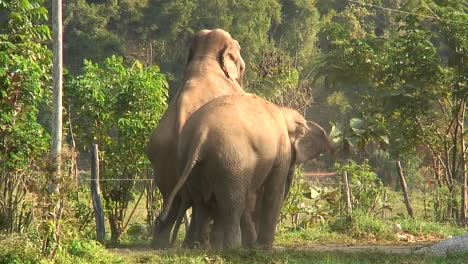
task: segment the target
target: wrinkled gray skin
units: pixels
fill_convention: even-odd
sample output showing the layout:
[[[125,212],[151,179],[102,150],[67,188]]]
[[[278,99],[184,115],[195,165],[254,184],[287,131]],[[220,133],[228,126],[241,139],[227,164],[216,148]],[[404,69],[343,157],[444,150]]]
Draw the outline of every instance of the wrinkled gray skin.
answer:
[[[197,33],[193,39],[184,73],[184,80],[182,86],[164,114],[154,131],[147,146],[147,156],[152,164],[155,182],[163,197],[164,205],[177,180],[175,163],[177,146],[180,132],[190,115],[211,99],[227,94],[238,93],[243,93],[242,80],[245,68],[245,64],[241,56],[239,43],[223,30],[217,29],[215,30],[203,30]],[[183,210],[180,206],[186,206],[178,195],[175,199],[164,225],[159,225],[154,228],[152,244],[153,248],[164,248],[169,246],[169,236],[178,212]]]
[[[274,238],[274,234],[281,207],[290,182],[295,165],[315,157],[320,153],[331,151],[333,147],[324,130],[315,123],[307,122],[302,115],[292,109],[282,108],[268,102],[254,95],[245,93],[221,96],[207,103],[189,118],[181,133],[178,150],[179,179],[168,199],[160,216],[161,221],[165,220],[171,208],[171,202],[186,182],[196,215],[195,222],[199,225],[195,228],[201,235],[206,234],[208,219],[213,217],[214,225],[211,240],[213,247],[220,249],[235,248],[241,246],[241,222],[244,243],[249,244],[256,242],[266,248],[271,248]],[[261,201],[259,216],[259,230],[256,230],[253,214],[258,201]],[[256,198],[260,193],[261,199]]]

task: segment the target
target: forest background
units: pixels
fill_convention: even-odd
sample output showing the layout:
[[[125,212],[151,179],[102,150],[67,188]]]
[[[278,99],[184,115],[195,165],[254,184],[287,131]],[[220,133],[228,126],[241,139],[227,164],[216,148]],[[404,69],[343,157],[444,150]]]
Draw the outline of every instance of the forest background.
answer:
[[[356,219],[370,214],[375,217],[391,209],[386,197],[400,189],[397,163],[401,164],[410,190],[422,205],[413,215],[432,222],[464,227],[467,223],[467,151],[468,5],[464,0],[375,0],[369,1],[327,0],[66,0],[63,4],[65,81],[64,86],[66,148],[63,159],[66,171],[60,180],[61,192],[53,195],[47,190],[48,172],[47,158],[50,128],[51,62],[50,1],[32,0],[0,0],[0,83],[1,87],[0,160],[0,231],[9,234],[27,234],[32,243],[39,243],[41,254],[50,257],[60,257],[61,245],[75,233],[89,233],[93,228],[86,171],[89,167],[87,154],[90,144],[97,143],[101,151],[101,178],[106,179],[101,186],[112,242],[118,243],[129,227],[140,237],[144,232],[128,223],[134,205],[145,193],[147,216],[144,222],[151,224],[159,208],[158,196],[143,184],[151,173],[143,151],[146,141],[180,84],[191,37],[200,29],[223,28],[239,41],[247,67],[244,83],[245,89],[278,104],[295,108],[325,128],[340,148],[338,163],[325,156],[303,167],[307,171],[337,171],[338,177],[345,171],[349,174],[353,196],[354,217],[348,218],[340,184],[313,189],[305,180],[298,180],[285,207],[283,217],[297,229],[328,221],[327,230],[350,232],[356,237],[375,235],[380,232],[356,230]],[[407,212],[403,211],[397,215],[405,221]],[[125,179],[133,181],[110,181],[113,179]]]

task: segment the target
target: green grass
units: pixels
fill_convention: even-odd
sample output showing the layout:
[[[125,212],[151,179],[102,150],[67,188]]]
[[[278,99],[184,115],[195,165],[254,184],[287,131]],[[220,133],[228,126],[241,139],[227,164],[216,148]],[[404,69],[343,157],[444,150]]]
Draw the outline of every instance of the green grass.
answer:
[[[439,238],[445,238],[449,236],[454,236],[468,233],[468,229],[460,227],[454,225],[444,224],[436,222],[425,221],[418,219],[405,218],[398,221],[402,226],[404,231],[410,233],[414,235],[422,235],[426,236],[430,235]]]
[[[289,230],[291,229],[280,228],[276,233],[275,244],[288,246],[292,245],[314,243],[333,243],[338,241],[342,243],[351,243],[356,240],[351,238],[348,235],[330,230],[330,228],[325,224],[322,224],[305,229]]]
[[[468,253],[462,254],[450,255],[446,257],[440,257],[411,254],[390,254],[376,251],[372,251],[361,253],[321,252],[289,250],[278,252],[271,252],[255,250],[239,250],[224,252],[212,252],[193,250],[178,250],[155,251],[154,253],[141,253],[127,254],[123,256],[124,261],[131,264],[136,263],[146,264],[156,263],[160,264],[169,263],[180,264],[184,263],[201,264],[235,264],[240,263],[263,264],[290,264],[295,263],[300,264],[304,263],[327,264],[360,264],[375,263],[388,264],[442,264],[464,264],[468,262]]]

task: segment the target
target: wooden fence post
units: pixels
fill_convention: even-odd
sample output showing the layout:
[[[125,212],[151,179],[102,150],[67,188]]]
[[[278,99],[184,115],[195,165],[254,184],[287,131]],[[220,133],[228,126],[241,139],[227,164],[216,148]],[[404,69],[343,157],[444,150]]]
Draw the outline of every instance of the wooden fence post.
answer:
[[[407,189],[407,186],[405,178],[402,170],[400,161],[398,160],[396,163],[397,170],[400,178],[400,181],[402,188],[404,199],[405,204],[409,215],[410,217],[414,218],[414,214],[410,201]]]
[[[381,215],[383,221],[384,220],[386,219],[386,215],[387,199],[387,189],[384,189],[383,198],[383,203]]]
[[[96,223],[96,239],[100,242],[104,242],[105,238],[105,229],[104,214],[100,195],[99,174],[99,163],[98,144],[91,144],[90,150],[91,154],[91,191],[92,201]]]
[[[343,185],[346,204],[347,213],[350,215],[352,214],[352,208],[351,197],[348,180],[347,172],[345,170],[342,175]]]

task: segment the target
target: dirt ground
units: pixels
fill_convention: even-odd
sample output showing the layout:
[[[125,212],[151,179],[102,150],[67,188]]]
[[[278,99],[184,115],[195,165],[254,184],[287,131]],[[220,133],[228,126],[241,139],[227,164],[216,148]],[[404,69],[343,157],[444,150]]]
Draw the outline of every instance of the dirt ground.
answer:
[[[291,246],[284,246],[278,245],[273,247],[273,250],[280,252],[286,250],[305,251],[328,252],[332,252],[355,253],[373,251],[378,251],[386,253],[403,254],[409,254],[413,252],[417,249],[426,246],[434,244],[436,242],[430,243],[410,243],[404,244],[382,245],[367,245],[345,244],[307,244]],[[129,255],[136,254],[149,254],[158,252],[158,250],[154,250],[148,247],[142,247],[140,248],[109,248],[108,250],[113,253]]]
[[[367,245],[345,244],[310,244],[291,246],[275,246],[274,250],[280,251],[289,249],[301,251],[333,252],[340,252],[349,253],[358,252],[379,251],[387,253],[404,254],[408,254],[413,252],[417,249],[430,245],[435,243],[409,243],[407,244],[378,245]]]

